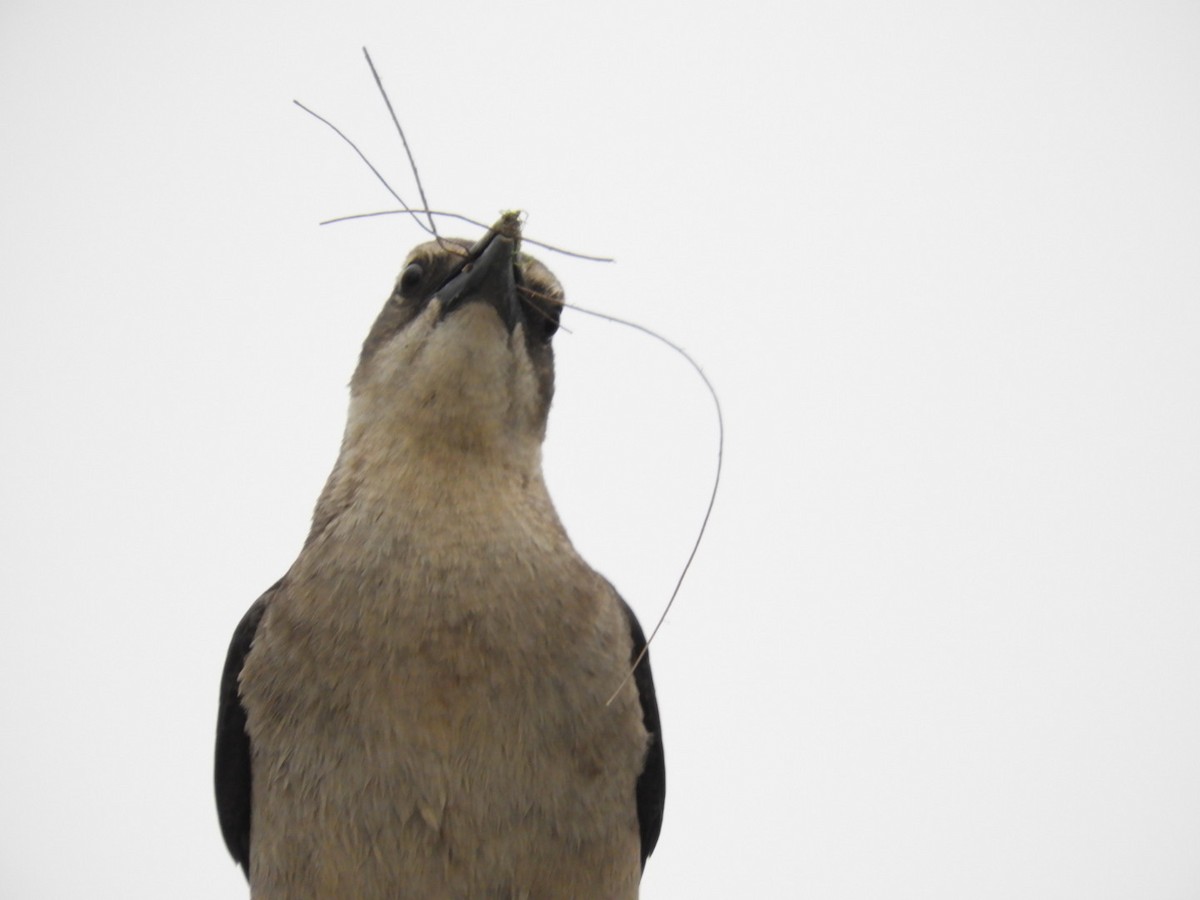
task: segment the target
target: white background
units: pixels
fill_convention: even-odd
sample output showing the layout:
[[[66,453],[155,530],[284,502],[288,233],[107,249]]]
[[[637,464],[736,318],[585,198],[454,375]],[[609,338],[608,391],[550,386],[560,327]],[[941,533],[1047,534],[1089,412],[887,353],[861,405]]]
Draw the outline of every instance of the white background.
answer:
[[[344,145],[290,103],[295,96],[341,124],[414,201],[402,154],[358,48],[369,45],[409,134],[433,205],[489,220],[510,206],[528,210],[527,235],[619,259],[609,266],[542,254],[575,301],[661,329],[698,358],[720,390],[728,426],[725,481],[708,540],[653,653],[666,734],[670,786],[663,838],[642,882],[646,898],[1198,898],[1200,881],[1200,8],[1185,2],[592,4],[540,3],[98,3],[8,0],[0,8],[0,422],[0,718],[0,896],[16,898],[242,898],[247,893],[220,840],[209,787],[216,688],[229,634],[246,607],[291,564],[340,439],[349,377],[361,342],[418,230],[399,218],[317,228],[319,219],[395,205]],[[613,580],[650,626],[668,596],[706,504],[717,450],[711,400],[681,359],[640,334],[568,312],[545,467],[562,514],[583,555]]]

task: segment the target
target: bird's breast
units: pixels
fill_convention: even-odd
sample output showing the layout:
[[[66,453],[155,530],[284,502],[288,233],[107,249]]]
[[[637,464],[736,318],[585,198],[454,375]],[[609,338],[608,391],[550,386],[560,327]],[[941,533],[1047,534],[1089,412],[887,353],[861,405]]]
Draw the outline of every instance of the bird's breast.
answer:
[[[468,870],[510,884],[550,884],[564,857],[595,854],[595,865],[620,882],[636,885],[638,862],[634,786],[642,765],[646,736],[632,683],[612,705],[604,705],[630,664],[630,636],[619,602],[611,588],[553,536],[525,523],[496,524],[483,528],[468,520],[454,543],[401,528],[358,555],[334,546],[297,561],[264,617],[240,682],[254,754],[254,832],[251,844],[264,874],[305,872],[316,885],[333,879],[346,897],[355,873],[382,866],[398,878],[428,879],[433,894],[466,871],[460,864],[464,854],[480,857]],[[270,831],[271,820],[306,824],[282,834]],[[464,896],[485,896],[490,888],[475,884]],[[590,896],[574,886],[565,896]]]

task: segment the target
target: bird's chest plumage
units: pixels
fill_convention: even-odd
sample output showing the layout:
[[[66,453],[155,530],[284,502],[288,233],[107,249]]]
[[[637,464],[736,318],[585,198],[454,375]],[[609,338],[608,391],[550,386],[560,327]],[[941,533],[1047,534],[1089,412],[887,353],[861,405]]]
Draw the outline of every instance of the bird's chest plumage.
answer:
[[[252,883],[257,897],[368,897],[365,886],[392,885],[388,897],[635,896],[639,871],[634,788],[645,751],[646,735],[631,684],[611,705],[604,705],[629,666],[630,636],[619,602],[611,588],[550,531],[525,522],[472,522],[468,514],[457,535],[429,535],[407,524],[358,530],[348,515],[344,531],[303,555],[271,601],[241,675],[241,690],[253,751]],[[590,872],[590,884],[561,884],[565,872]]]

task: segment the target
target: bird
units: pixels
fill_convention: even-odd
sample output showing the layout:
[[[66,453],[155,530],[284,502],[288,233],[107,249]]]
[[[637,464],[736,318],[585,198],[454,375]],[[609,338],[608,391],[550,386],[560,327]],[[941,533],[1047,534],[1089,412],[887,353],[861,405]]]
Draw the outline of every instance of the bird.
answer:
[[[364,342],[351,382],[347,425],[336,462],[316,504],[308,535],[292,567],[251,606],[234,631],[221,677],[216,731],[215,786],[219,824],[228,850],[246,875],[253,900],[448,898],[620,900],[637,897],[644,867],[660,836],[665,796],[665,765],[659,713],[644,633],[628,603],[577,553],[552,503],[542,472],[542,449],[554,387],[554,342],[565,294],[550,269],[521,250],[521,217],[510,211],[476,241],[439,237],[412,250]]]

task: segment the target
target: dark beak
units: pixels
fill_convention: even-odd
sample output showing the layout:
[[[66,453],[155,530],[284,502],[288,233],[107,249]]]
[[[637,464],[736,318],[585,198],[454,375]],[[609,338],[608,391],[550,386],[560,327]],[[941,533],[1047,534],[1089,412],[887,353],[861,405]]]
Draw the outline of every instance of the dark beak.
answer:
[[[519,224],[509,220],[507,213],[469,252],[465,263],[434,295],[442,301],[442,317],[470,302],[485,302],[494,307],[510,334],[521,319],[517,285],[516,256],[520,237]]]

